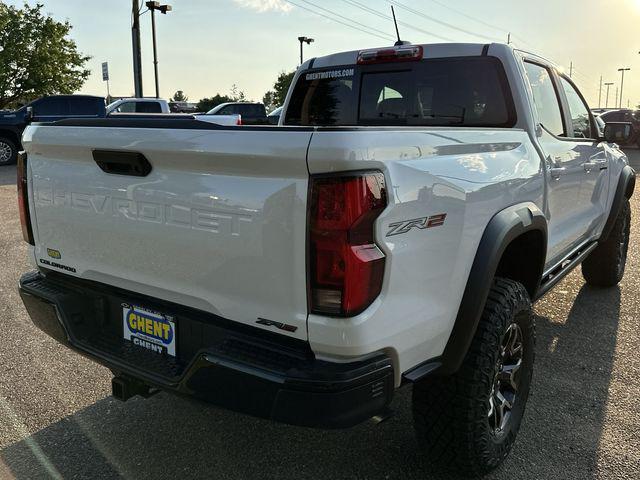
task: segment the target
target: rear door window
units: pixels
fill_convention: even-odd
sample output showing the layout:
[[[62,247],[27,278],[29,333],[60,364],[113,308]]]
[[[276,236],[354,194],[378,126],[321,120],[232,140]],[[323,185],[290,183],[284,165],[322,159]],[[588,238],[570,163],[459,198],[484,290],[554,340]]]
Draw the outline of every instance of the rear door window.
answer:
[[[69,112],[71,115],[94,116],[98,115],[101,111],[103,107],[104,102],[99,99],[87,98],[69,98]]]
[[[162,113],[162,108],[158,102],[137,102],[136,107],[136,113]]]
[[[301,76],[293,92],[286,114],[285,123],[291,125],[398,125],[512,127],[515,123],[516,117],[513,102],[502,65],[495,57],[463,57],[425,60],[414,63],[391,63],[308,73]]]

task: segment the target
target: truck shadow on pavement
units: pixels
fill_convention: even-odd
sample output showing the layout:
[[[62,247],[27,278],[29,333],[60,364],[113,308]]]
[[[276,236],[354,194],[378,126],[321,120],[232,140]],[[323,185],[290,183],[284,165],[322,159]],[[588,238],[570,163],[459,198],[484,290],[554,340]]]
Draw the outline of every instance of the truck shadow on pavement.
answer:
[[[349,430],[321,431],[276,424],[226,411],[186,399],[160,394],[147,400],[137,399],[122,403],[108,397],[4,449],[0,454],[0,474],[5,469],[17,479],[57,478],[214,478],[219,479],[286,478],[383,478],[433,478],[422,461],[414,440],[410,411],[411,389],[405,388],[398,392],[392,406],[396,413],[390,420],[378,425],[367,423]],[[549,294],[536,309],[538,326],[537,356],[533,390],[519,438],[511,455],[504,465],[487,478],[595,478],[599,442],[604,424],[609,383],[612,371],[620,307],[620,289],[599,290],[583,286],[572,305],[573,292],[565,292],[564,307],[560,303],[562,292]]]

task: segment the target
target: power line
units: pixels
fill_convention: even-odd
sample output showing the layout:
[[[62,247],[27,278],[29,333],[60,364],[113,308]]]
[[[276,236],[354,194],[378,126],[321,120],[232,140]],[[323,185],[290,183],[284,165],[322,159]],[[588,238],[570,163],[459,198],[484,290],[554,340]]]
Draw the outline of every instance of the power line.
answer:
[[[390,35],[381,30],[371,27],[370,26],[349,18],[345,16],[330,10],[314,3],[308,0],[301,0],[301,1],[329,14],[342,19],[345,21],[350,22],[359,26],[366,29],[376,32],[385,36],[389,36]]]
[[[386,20],[392,20],[391,17],[379,11],[369,7],[357,1],[353,0],[342,0],[345,2],[355,7],[377,16]],[[420,28],[405,22],[399,21],[398,20],[398,24],[444,41],[453,42],[454,40],[450,38],[439,35]]]
[[[505,33],[509,33],[509,30],[491,24],[480,19],[467,14],[448,5],[444,3],[437,0],[430,0],[431,2],[441,6],[442,7],[458,14],[466,18],[481,24],[492,29],[501,31]]]
[[[381,31],[375,29],[371,29],[372,31],[366,30],[340,20],[336,18],[330,17],[312,9],[296,3],[290,0],[284,0],[288,3],[296,7],[327,19],[340,24],[347,27],[360,31],[360,32],[375,36],[382,39],[386,41],[393,40],[393,37]],[[380,33],[374,33],[374,31],[378,32]],[[346,17],[341,17],[346,19]]]
[[[425,14],[421,12],[399,2],[395,0],[387,0],[388,3],[392,4],[408,11],[414,14],[441,25],[460,32],[483,39],[492,41],[496,41],[496,37],[490,37],[468,30],[461,28]]]

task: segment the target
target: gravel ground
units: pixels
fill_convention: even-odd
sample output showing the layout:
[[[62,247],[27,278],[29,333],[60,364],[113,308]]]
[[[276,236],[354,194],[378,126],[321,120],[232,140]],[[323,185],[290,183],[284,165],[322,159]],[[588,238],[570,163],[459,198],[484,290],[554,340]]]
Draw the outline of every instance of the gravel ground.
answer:
[[[4,167],[0,169],[0,447],[0,479],[79,478],[215,478],[236,479],[259,478],[392,479],[433,478],[421,461],[414,442],[410,411],[410,389],[400,390],[393,401],[394,417],[379,425],[367,423],[345,431],[319,431],[270,423],[165,394],[121,403],[110,398],[110,372],[58,345],[30,324],[15,288],[20,274],[29,269],[20,231],[15,198],[15,167]],[[640,284],[640,248],[639,227],[640,195],[632,200],[634,220],[626,277],[618,288],[599,290],[587,287],[577,269],[536,305],[538,340],[534,384],[521,431],[513,451],[503,466],[487,478],[496,479],[640,479],[640,339],[640,304],[635,285]],[[640,169],[640,150],[629,151],[633,166]]]

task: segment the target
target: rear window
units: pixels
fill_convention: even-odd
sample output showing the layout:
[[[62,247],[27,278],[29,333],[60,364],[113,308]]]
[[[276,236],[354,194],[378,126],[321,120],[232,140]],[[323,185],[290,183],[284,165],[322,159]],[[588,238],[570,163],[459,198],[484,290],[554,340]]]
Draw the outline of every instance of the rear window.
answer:
[[[301,76],[294,90],[286,115],[285,123],[289,125],[328,126],[355,125],[395,125],[509,127],[515,125],[515,111],[503,67],[497,59],[490,57],[466,57],[460,58],[423,60],[417,63],[401,63],[366,66],[309,72]]]
[[[250,104],[244,105],[237,105],[236,112],[234,112],[244,116],[257,117],[267,115],[264,111],[264,107],[262,105]]]

